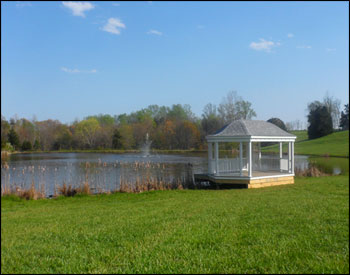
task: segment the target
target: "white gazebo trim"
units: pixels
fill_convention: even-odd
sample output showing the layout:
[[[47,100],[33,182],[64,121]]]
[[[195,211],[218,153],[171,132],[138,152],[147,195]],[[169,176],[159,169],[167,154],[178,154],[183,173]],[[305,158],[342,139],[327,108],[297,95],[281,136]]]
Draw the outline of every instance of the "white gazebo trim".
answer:
[[[296,137],[288,137],[268,136],[207,136],[206,138],[207,142],[246,142],[250,141],[255,142],[290,142],[295,141]]]

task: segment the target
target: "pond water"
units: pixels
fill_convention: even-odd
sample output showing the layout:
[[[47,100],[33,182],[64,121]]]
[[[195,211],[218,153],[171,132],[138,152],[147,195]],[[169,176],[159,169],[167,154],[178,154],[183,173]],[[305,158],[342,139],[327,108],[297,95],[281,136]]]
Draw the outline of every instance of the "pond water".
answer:
[[[33,182],[37,189],[44,184],[46,196],[53,195],[57,186],[61,186],[65,183],[74,187],[78,186],[87,181],[92,190],[107,191],[119,190],[121,182],[133,183],[143,178],[154,179],[165,182],[173,182],[180,181],[184,183],[193,181],[193,173],[207,173],[207,155],[186,155],[164,154],[153,154],[145,156],[142,154],[122,154],[100,153],[36,153],[34,154],[18,154],[10,155],[6,161],[2,161],[1,168],[1,186],[14,186],[22,188],[28,188]],[[328,158],[312,157],[295,155],[295,168],[307,169],[311,163],[320,169],[330,174],[335,174],[348,173],[349,158]]]

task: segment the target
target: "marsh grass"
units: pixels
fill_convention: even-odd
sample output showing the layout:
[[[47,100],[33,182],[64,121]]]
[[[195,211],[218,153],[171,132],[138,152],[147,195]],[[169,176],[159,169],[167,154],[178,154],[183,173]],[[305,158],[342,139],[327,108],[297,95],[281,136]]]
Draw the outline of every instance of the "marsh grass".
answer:
[[[320,170],[317,166],[313,165],[309,165],[311,166],[306,169],[303,169],[295,167],[294,172],[296,176],[303,177],[318,177],[325,176],[329,176],[332,174],[328,174]]]
[[[174,189],[183,190],[184,188],[185,182],[180,180],[180,179],[175,180],[172,182],[166,182],[161,179],[150,177],[145,178],[143,177],[137,177],[136,182],[130,182],[126,179],[121,179],[120,187],[119,192],[135,193],[139,193],[147,191],[166,190],[176,190]]]
[[[73,196],[78,194],[85,195],[89,195],[92,193],[88,182],[84,182],[78,187],[72,187],[72,185],[68,185],[65,183],[61,186],[56,186],[55,190],[55,194],[54,197],[62,195],[62,196],[66,196],[68,197]]]
[[[27,200],[34,200],[41,199],[46,197],[45,187],[42,183],[37,189],[33,181],[31,185],[29,188],[22,188],[18,186],[14,186],[2,185],[1,188],[1,196],[16,196],[20,198],[23,198]]]

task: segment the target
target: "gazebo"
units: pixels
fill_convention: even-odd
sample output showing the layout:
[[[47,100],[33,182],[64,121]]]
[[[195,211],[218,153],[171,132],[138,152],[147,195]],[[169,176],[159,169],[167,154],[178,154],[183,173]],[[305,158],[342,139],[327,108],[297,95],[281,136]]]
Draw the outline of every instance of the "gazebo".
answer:
[[[206,137],[208,144],[208,173],[194,175],[196,181],[208,181],[220,185],[235,184],[247,188],[254,188],[259,187],[294,183],[294,144],[296,136],[285,131],[273,124],[265,121],[253,120],[236,120],[222,128],[214,134]],[[232,156],[228,157],[224,157],[220,156],[219,147],[219,143],[236,143],[236,149],[232,150]],[[261,149],[261,144],[266,142],[279,144],[279,154],[262,154]],[[288,145],[288,153],[283,155],[283,143]]]

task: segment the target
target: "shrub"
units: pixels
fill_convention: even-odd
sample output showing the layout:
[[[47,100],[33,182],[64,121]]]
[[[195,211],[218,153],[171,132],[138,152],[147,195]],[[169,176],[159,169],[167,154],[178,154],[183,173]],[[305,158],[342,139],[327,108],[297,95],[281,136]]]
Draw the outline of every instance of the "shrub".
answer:
[[[25,151],[32,150],[32,145],[30,141],[24,140],[26,141],[23,141],[21,148],[21,150]]]

